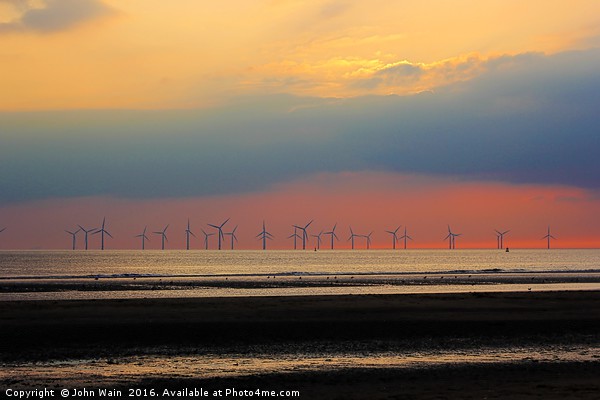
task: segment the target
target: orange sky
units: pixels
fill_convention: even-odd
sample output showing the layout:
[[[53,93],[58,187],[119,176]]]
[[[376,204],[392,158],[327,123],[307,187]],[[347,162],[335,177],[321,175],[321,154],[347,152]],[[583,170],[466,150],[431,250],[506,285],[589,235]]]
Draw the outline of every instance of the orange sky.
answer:
[[[553,52],[590,47],[599,33],[600,4],[596,1],[546,2],[526,2],[510,0],[475,1],[471,0],[406,2],[333,0],[283,0],[203,2],[184,0],[173,3],[161,1],[101,0],[3,1],[0,6],[0,59],[2,63],[0,110],[96,108],[159,108],[202,107],[241,95],[282,92],[323,97],[343,97],[367,94],[411,93],[432,89],[449,82],[471,78],[481,72],[476,66],[465,71],[461,59],[485,60],[503,54],[512,55],[527,52]],[[380,70],[401,64],[422,66],[427,73],[417,81],[394,82],[374,90],[357,87],[357,79],[371,77]],[[48,17],[54,25],[27,23],[26,12],[45,7],[58,9]],[[56,5],[63,4],[93,4],[72,17],[74,5],[59,10]]]
[[[362,234],[374,230],[374,247],[389,247],[389,237],[384,230],[407,224],[416,247],[443,248],[447,224],[461,234],[457,247],[495,247],[494,229],[512,229],[506,241],[516,247],[544,247],[541,238],[550,224],[560,247],[598,247],[600,243],[600,197],[595,189],[596,164],[586,169],[597,135],[594,98],[600,31],[600,2],[593,0],[526,2],[514,0],[399,1],[315,0],[229,0],[213,2],[145,0],[0,0],[0,120],[7,123],[0,132],[0,192],[0,227],[9,227],[0,236],[0,248],[66,248],[70,242],[64,231],[78,224],[95,225],[106,215],[116,239],[108,247],[136,248],[133,236],[147,224],[152,231],[170,222],[171,246],[182,248],[184,226],[188,215],[198,235],[200,226],[230,217],[239,225],[240,248],[258,248],[254,238],[264,217],[276,238],[274,248],[289,248],[290,225],[315,220],[313,234],[338,222],[346,248],[349,224]],[[440,169],[455,156],[469,156],[462,148],[444,152],[456,132],[446,131],[446,121],[472,142],[491,142],[481,153],[501,147],[518,161],[505,176],[500,162],[482,172],[477,158],[456,161],[455,179],[440,177]],[[175,182],[182,170],[223,161],[234,157],[239,163],[191,177],[204,196],[169,198],[168,186],[146,189],[155,174]],[[93,158],[97,148],[107,152],[105,157],[121,180],[106,176],[89,178],[80,158]],[[428,164],[415,169],[393,159],[404,143],[411,143]],[[153,120],[146,114],[125,112],[149,108],[158,115],[165,110],[190,109],[195,113],[173,123],[175,114]],[[242,174],[245,162],[282,172],[262,180]],[[309,168],[290,147],[315,152]],[[366,154],[359,168],[347,160],[356,158],[356,149]],[[549,81],[537,82],[535,96],[527,92],[528,84],[537,77]],[[503,177],[506,182],[467,180],[482,176]],[[494,121],[500,121],[514,131],[495,130]],[[513,182],[560,182],[564,185],[518,184]],[[329,151],[338,151],[330,161],[316,158]],[[298,158],[293,166],[284,165],[286,154]],[[154,168],[153,153],[160,154],[160,172]],[[295,112],[308,103],[315,113]],[[103,110],[97,114],[77,113],[82,109]],[[142,150],[130,144],[138,140],[146,145]],[[392,93],[397,101],[379,101]],[[555,156],[562,162],[548,169]],[[338,103],[321,98],[343,98]],[[432,175],[411,175],[413,170]],[[403,120],[391,118],[401,111]],[[141,191],[127,192],[129,185]],[[527,151],[536,152],[530,161]]]

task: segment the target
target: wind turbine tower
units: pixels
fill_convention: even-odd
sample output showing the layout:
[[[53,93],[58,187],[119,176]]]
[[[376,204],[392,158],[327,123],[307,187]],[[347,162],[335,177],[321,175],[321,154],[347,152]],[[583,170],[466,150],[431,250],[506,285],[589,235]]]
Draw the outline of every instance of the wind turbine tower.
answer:
[[[80,230],[84,232],[84,236],[85,250],[88,250],[88,235],[89,233],[93,234],[96,230],[98,228],[92,228],[87,230],[80,225],[78,225],[80,229]]]
[[[165,248],[165,241],[169,242],[166,234],[166,230],[168,229],[169,225],[168,223],[162,231],[156,231],[152,233],[156,234],[161,235],[161,249],[164,250]]]
[[[202,229],[201,229],[205,237],[204,242],[205,246],[205,250],[208,250],[209,243],[208,239],[209,237],[214,235],[214,233],[207,233]]]
[[[455,249],[455,238],[462,235],[462,233],[456,234],[452,232],[450,227],[448,224],[448,234],[444,239],[444,240],[447,239],[449,240],[449,249]]]
[[[354,249],[354,243],[355,243],[354,239],[355,237],[359,237],[360,235],[355,234],[350,225],[350,230],[351,234],[348,240],[351,241],[351,247],[353,251]]]
[[[190,248],[190,235],[196,237],[194,233],[190,230],[190,222],[188,217],[187,226],[187,227],[185,231],[186,235],[186,250],[189,250]]]
[[[137,237],[141,237],[142,245],[142,250],[145,250],[145,240],[149,240],[149,239],[146,234],[147,226],[145,226],[143,231],[141,234],[134,236]]]
[[[101,228],[92,233],[92,234],[96,234],[100,233],[101,235],[101,250],[104,250],[104,236],[105,234],[112,238],[113,238],[111,234],[106,230],[105,229],[105,216],[103,219],[102,226]]]
[[[404,248],[406,251],[407,247],[407,239],[413,240],[407,233],[407,229],[405,225],[404,231],[404,235],[398,238],[404,240]]]
[[[306,242],[308,238],[307,228],[311,225],[314,220],[311,220],[310,222],[303,227],[295,225],[293,226],[296,228],[302,230],[302,247],[304,251],[306,248]]]
[[[225,224],[229,221],[230,218],[227,218],[221,225],[207,224],[210,226],[218,230],[218,250],[221,250],[222,244],[222,240],[224,240],[224,236],[222,228],[223,228]]]
[[[267,230],[266,232],[265,222],[263,219],[263,224],[262,231],[257,235],[255,236],[261,240],[262,240],[262,246],[263,250],[266,250],[266,241],[267,239],[271,240],[273,239],[273,235],[271,235]]]
[[[371,235],[374,233],[372,232],[367,235],[360,235],[365,238],[366,238],[366,249],[368,250],[370,249],[371,239]]]
[[[292,235],[288,236],[288,239],[293,237],[294,239],[294,250],[298,249],[297,248],[297,239],[300,239],[300,237],[297,233],[298,228],[296,226],[292,226],[294,227],[294,233]]]
[[[317,240],[317,250],[320,250],[320,245],[322,241],[321,237],[323,233],[322,229],[321,232],[319,234],[315,235],[311,235],[311,236],[316,238]]]
[[[498,249],[504,249],[503,242],[504,235],[510,232],[510,230],[507,230],[503,232],[496,230],[495,231],[497,235],[498,247]]]
[[[234,250],[234,241],[238,241],[238,240],[235,234],[236,231],[238,226],[236,224],[236,226],[233,230],[233,231],[228,233],[224,233],[224,235],[228,235],[231,236],[231,250]]]
[[[331,250],[335,249],[334,248],[334,238],[339,241],[339,239],[335,232],[336,226],[337,228],[337,224],[336,222],[332,230],[328,232],[324,232],[325,235],[330,235],[331,237]]]
[[[70,230],[65,230],[65,232],[66,232],[72,236],[72,250],[75,250],[76,248],[76,236],[80,229],[77,230],[73,232],[69,231]],[[0,234],[3,230],[4,231],[5,227],[4,229],[0,230]]]
[[[555,237],[551,235],[550,228],[548,225],[547,235],[541,238],[543,239],[547,239],[547,249],[549,249],[551,248],[550,243],[551,245],[551,239],[557,240],[556,239]]]
[[[397,233],[401,226],[398,226],[394,231],[390,231],[386,230],[386,232],[392,235],[393,239],[393,244],[392,249],[396,250],[396,243],[399,239],[397,235]]]

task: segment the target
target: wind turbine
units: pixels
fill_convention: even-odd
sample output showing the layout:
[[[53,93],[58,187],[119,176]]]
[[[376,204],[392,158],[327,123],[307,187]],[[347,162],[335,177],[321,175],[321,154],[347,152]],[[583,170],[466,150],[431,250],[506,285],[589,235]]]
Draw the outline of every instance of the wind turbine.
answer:
[[[313,237],[317,238],[317,249],[320,250],[320,246],[321,242],[322,241],[321,236],[323,233],[322,229],[321,232],[319,234],[315,235],[310,235]]]
[[[311,220],[310,222],[303,227],[295,225],[293,226],[296,228],[302,230],[302,247],[304,251],[306,248],[306,241],[308,238],[307,228],[309,227],[314,220]]]
[[[301,238],[300,237],[297,233],[298,228],[296,226],[292,226],[294,227],[294,233],[292,235],[288,236],[288,239],[293,237],[294,239],[294,250],[298,249],[297,248],[297,239]]]
[[[263,227],[261,232],[257,235],[255,236],[260,239],[258,240],[262,239],[263,245],[263,250],[266,250],[266,240],[268,239],[272,240],[273,239],[273,235],[266,231],[265,225],[265,221],[263,219]]]
[[[96,235],[95,234],[101,233],[101,250],[104,250],[104,236],[106,233],[109,237],[113,238],[111,234],[106,230],[105,229],[105,216],[103,219],[102,226],[101,228],[92,233],[92,234]]]
[[[551,235],[550,231],[550,227],[548,225],[547,235],[541,238],[543,239],[547,239],[547,249],[550,249],[550,245],[551,241],[550,239],[556,239],[555,237]]]
[[[370,249],[371,237],[371,235],[374,233],[372,232],[367,235],[359,235],[367,239],[366,242],[366,248],[367,250]]]
[[[498,249],[503,249],[503,239],[504,235],[511,231],[509,230],[507,230],[503,232],[501,232],[497,230],[494,231],[497,233],[498,247]]]
[[[145,250],[145,240],[149,240],[149,239],[146,235],[147,226],[145,226],[143,231],[141,234],[134,236],[137,237],[141,237],[142,243],[142,250]]]
[[[331,250],[335,249],[334,248],[334,238],[338,240],[339,242],[339,239],[335,232],[336,226],[337,228],[337,223],[336,223],[331,231],[327,232],[324,232],[325,235],[330,235],[331,237]]]
[[[449,249],[455,249],[455,238],[462,235],[463,234],[456,234],[452,232],[450,227],[448,224],[448,235],[443,239],[449,239]]]
[[[207,233],[202,229],[201,229],[205,237],[204,244],[205,242],[205,250],[208,250],[208,238],[213,235],[215,234],[213,233]]]
[[[393,248],[395,251],[396,247],[396,243],[399,239],[397,235],[397,233],[401,226],[399,226],[393,231],[389,231],[387,230],[385,231],[393,236]]]
[[[236,224],[236,226],[233,230],[233,231],[228,233],[224,233],[224,235],[230,235],[231,237],[231,250],[234,250],[234,240],[237,241],[238,241],[237,236],[236,238],[235,233],[236,231],[238,226]]]
[[[81,228],[73,232],[66,230],[64,231],[66,232],[72,236],[72,250],[75,250],[76,248],[76,235],[81,229]],[[0,234],[3,230],[4,231],[5,228],[4,228],[0,230]]]
[[[164,231],[156,231],[152,233],[156,234],[161,235],[161,249],[164,250],[165,248],[165,239],[168,243],[168,239],[166,235],[166,230],[168,229],[169,225],[168,223],[163,230]]]
[[[354,239],[355,237],[359,237],[360,235],[355,234],[350,225],[350,229],[351,235],[348,239],[349,240],[351,240],[351,247],[354,251]]]
[[[407,229],[405,225],[404,231],[404,235],[398,238],[404,240],[404,248],[406,251],[407,247],[407,239],[414,240],[409,236],[407,234]]]
[[[187,226],[187,227],[185,231],[186,235],[186,250],[189,250],[190,248],[190,234],[195,237],[196,237],[194,233],[190,230],[190,222],[188,217]]]
[[[218,250],[221,250],[222,242],[223,239],[224,241],[224,235],[222,229],[224,225],[228,222],[230,218],[227,218],[221,225],[207,224],[210,226],[218,230]]]
[[[78,225],[81,231],[83,231],[85,235],[84,238],[85,246],[85,250],[88,250],[88,234],[91,233],[93,234],[96,230],[98,228],[92,228],[87,230],[80,225]]]

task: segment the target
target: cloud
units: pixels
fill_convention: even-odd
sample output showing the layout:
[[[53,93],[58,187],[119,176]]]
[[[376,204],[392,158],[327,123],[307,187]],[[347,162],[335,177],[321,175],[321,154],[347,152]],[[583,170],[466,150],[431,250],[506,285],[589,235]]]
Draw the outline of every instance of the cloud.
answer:
[[[131,198],[151,198],[203,196],[262,191],[276,184],[320,173],[336,173],[346,171],[376,171],[452,177],[459,180],[499,181],[520,184],[560,184],[600,191],[600,159],[596,154],[600,144],[597,110],[600,99],[600,49],[552,55],[527,54],[487,63],[485,72],[478,77],[439,88],[436,92],[407,96],[370,96],[351,99],[328,99],[282,95],[240,98],[223,107],[203,110],[139,111],[85,111],[0,113],[0,203],[46,198],[103,195]],[[389,73],[407,73],[400,68]]]
[[[100,0],[46,0],[39,2],[10,2],[19,12],[19,17],[10,22],[0,24],[0,33],[23,32],[52,33],[66,30],[85,22],[92,20],[111,14],[114,11]]]

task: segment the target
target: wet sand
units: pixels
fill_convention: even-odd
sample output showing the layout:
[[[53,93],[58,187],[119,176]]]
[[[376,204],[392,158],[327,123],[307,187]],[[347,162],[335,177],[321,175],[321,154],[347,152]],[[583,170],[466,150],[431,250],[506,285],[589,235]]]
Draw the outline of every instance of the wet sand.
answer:
[[[124,359],[141,355],[177,356],[183,354],[243,354],[277,359],[278,355],[311,352],[370,354],[379,351],[402,353],[409,352],[462,349],[483,349],[487,347],[560,346],[589,346],[596,349],[600,344],[600,292],[575,292],[476,293],[472,294],[323,296],[59,301],[18,301],[0,302],[0,361],[13,365],[35,365],[36,361],[100,359]],[[517,359],[513,362],[464,364],[458,355],[455,363],[405,368],[394,366],[323,368],[319,370],[274,372],[234,376],[192,377],[156,376],[131,382],[137,386],[178,388],[203,385],[222,388],[228,385],[301,390],[302,398],[545,398],[596,398],[600,390],[600,359],[581,361],[542,361]],[[8,376],[0,383],[30,386],[35,382]]]

